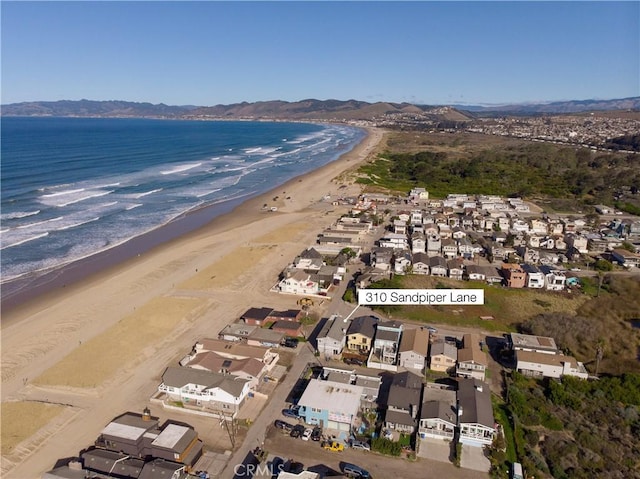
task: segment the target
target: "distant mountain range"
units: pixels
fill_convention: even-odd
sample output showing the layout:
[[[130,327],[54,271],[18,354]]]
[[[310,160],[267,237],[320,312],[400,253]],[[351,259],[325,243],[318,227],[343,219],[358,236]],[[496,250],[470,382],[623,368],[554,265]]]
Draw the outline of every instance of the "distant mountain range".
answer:
[[[158,104],[118,101],[66,100],[49,102],[41,101],[9,104],[1,106],[1,116],[97,117],[186,118],[306,120],[369,120],[396,115],[406,115],[431,116],[437,119],[451,121],[463,121],[482,116],[556,114],[609,110],[640,110],[640,97],[612,100],[589,100],[531,104],[520,104],[496,106],[477,106],[467,105],[437,106],[382,102],[372,103],[354,100],[323,100],[309,99],[296,102],[270,101],[210,106],[173,106]]]

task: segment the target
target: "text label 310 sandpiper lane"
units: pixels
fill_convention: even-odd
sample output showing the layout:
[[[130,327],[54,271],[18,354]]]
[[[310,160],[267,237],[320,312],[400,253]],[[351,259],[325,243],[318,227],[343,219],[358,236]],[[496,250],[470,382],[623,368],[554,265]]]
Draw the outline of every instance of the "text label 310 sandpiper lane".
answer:
[[[479,289],[376,289],[374,290],[362,290],[358,291],[358,301],[359,305],[484,305],[484,290]]]

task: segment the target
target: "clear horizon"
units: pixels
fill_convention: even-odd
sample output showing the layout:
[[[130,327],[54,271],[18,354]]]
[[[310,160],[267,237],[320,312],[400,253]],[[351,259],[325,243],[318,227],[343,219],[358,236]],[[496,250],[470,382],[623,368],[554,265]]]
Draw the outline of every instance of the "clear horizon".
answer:
[[[609,100],[640,96],[640,2],[164,2],[30,2],[2,1],[2,104],[38,101],[78,100],[147,102],[154,104],[209,106],[275,100],[294,102],[309,98],[440,105],[460,104],[489,106],[579,100]]]

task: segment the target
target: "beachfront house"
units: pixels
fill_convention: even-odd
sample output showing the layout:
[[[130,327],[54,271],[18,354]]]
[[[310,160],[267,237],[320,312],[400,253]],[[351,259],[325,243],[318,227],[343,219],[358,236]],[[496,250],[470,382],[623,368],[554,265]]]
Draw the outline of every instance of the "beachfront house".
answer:
[[[186,413],[193,409],[198,410],[222,417],[235,417],[250,392],[250,381],[231,375],[184,367],[167,367],[162,376],[162,381],[158,388],[158,392],[167,394],[167,400],[184,404]]]
[[[278,283],[278,288],[281,293],[304,295],[318,295],[321,291],[319,283],[313,275],[302,270],[296,270],[295,272],[287,275]]]

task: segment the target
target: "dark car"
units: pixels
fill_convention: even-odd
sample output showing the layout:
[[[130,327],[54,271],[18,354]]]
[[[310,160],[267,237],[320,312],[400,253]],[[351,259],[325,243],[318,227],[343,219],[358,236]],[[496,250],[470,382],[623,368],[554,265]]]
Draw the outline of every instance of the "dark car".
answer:
[[[286,417],[293,418],[297,419],[299,417],[298,412],[296,409],[283,409],[282,411],[282,415]]]
[[[362,360],[357,358],[345,358],[344,361],[347,364],[352,365],[363,366],[363,364],[364,364]]]
[[[278,457],[274,457],[272,461],[270,462],[269,466],[271,474],[273,479],[277,478],[280,473],[284,470],[284,461],[282,458]]]
[[[345,463],[342,468],[342,472],[349,477],[356,479],[371,479],[371,476],[368,471],[358,466],[353,464]]]
[[[294,426],[284,421],[280,420],[276,420],[274,424],[276,428],[281,429],[284,431],[289,432],[292,430]]]
[[[300,437],[304,432],[305,428],[303,425],[295,425],[292,429],[290,433],[290,436],[296,438]]]
[[[321,440],[322,430],[318,427],[317,427],[313,429],[311,437],[312,441],[316,441],[316,442]]]
[[[286,338],[281,342],[282,346],[289,348],[297,348],[298,344],[298,339],[294,338]]]

